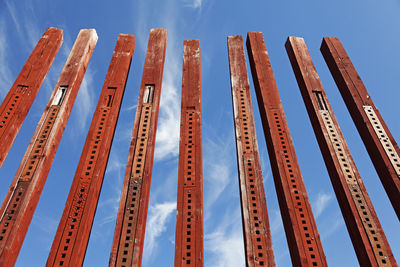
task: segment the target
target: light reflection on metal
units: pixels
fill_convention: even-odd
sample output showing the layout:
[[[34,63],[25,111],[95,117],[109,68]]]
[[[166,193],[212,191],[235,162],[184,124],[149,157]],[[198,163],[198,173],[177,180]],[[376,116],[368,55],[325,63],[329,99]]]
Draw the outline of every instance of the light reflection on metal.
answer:
[[[57,149],[70,114],[74,102],[88,64],[97,41],[97,36],[96,31],[92,29],[81,30],[74,45],[49,101],[18,169],[15,177],[0,209],[1,218],[0,219],[0,266],[13,266],[16,260],[33,215],[48,174]],[[65,85],[66,90],[64,101],[58,105],[59,101],[53,105],[53,101],[61,85]]]
[[[361,266],[397,266],[391,250],[359,173],[356,167],[328,100],[303,39],[298,37],[289,37],[286,43],[286,49],[299,85],[313,128],[323,156],[344,218],[356,253]],[[313,95],[314,91],[318,91],[326,106],[326,110],[321,109]]]
[[[242,35],[228,37],[228,51],[230,68],[234,121],[236,141],[240,191],[244,241],[246,264],[247,267],[260,266],[275,266],[267,208],[261,167],[258,149],[250,91]]]

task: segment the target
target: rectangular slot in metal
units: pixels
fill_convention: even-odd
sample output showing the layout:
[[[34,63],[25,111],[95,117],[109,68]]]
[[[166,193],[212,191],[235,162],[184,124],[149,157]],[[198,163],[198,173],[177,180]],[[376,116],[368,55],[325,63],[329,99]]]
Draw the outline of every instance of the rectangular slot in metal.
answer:
[[[108,87],[107,94],[105,99],[105,103],[107,107],[112,107],[114,96],[115,92],[117,88],[115,87]]]
[[[145,104],[152,103],[153,99],[154,89],[155,86],[151,84],[147,84],[146,83],[145,88],[143,99],[143,103]]]
[[[321,91],[317,91],[313,90],[314,95],[315,94],[320,111],[321,110],[328,110],[322,93]]]
[[[64,99],[68,86],[60,86],[57,91],[55,97],[54,97],[51,105],[61,105]]]
[[[17,93],[24,94],[26,91],[28,87],[29,86],[23,85],[18,85],[16,92]]]

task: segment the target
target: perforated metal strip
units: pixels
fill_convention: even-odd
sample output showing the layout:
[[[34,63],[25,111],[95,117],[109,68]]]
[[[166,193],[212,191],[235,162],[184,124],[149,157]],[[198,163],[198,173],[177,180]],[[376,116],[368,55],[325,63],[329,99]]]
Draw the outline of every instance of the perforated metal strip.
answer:
[[[398,177],[400,178],[400,158],[395,149],[379,119],[374,111],[372,106],[370,106],[364,105],[363,108],[374,130],[392,165]]]
[[[140,195],[142,191],[142,181],[144,173],[144,168],[146,157],[150,120],[151,120],[152,104],[148,103],[144,103],[141,110],[140,122],[138,129],[138,133],[136,141],[130,180],[127,194],[127,198],[122,225],[121,237],[126,237],[121,239],[118,247],[117,262],[116,266],[123,267],[131,266],[133,257],[132,257],[136,240],[134,240],[136,227],[137,223],[139,204]]]
[[[309,212],[307,210],[306,199],[305,199],[299,183],[301,178],[294,167],[295,161],[292,156],[292,152],[290,149],[290,144],[284,127],[282,127],[283,121],[280,110],[272,110],[273,117],[270,123],[273,128],[273,132],[277,133],[279,137],[279,144],[280,146],[279,151],[283,152],[277,160],[282,162],[288,183],[287,185],[290,189],[290,194],[293,205],[295,209],[296,216],[302,237],[303,245],[308,262],[314,266],[322,266],[321,258],[319,255],[318,247],[309,216]]]
[[[46,116],[46,118],[36,139],[33,147],[29,155],[27,160],[24,164],[23,170],[16,185],[6,209],[0,220],[0,249],[4,247],[4,243],[7,240],[9,233],[8,229],[11,229],[15,222],[16,216],[19,210],[25,196],[26,191],[30,183],[39,162],[39,160],[43,155],[43,149],[46,144],[49,134],[59,111],[60,106],[56,105],[57,106],[51,106]]]
[[[324,125],[329,135],[329,138],[334,148],[336,155],[341,167],[341,171],[346,180],[350,192],[358,213],[362,222],[375,256],[380,267],[381,266],[392,266],[388,258],[388,254],[386,250],[381,236],[377,229],[376,224],[371,214],[370,208],[368,206],[359,185],[354,171],[352,167],[348,156],[344,147],[343,143],[333,122],[329,111],[325,110],[319,110],[322,120],[323,118]]]
[[[251,231],[251,235],[249,236],[252,240],[251,241],[255,266],[264,266],[268,263],[266,249],[267,251],[266,228],[265,223],[263,220],[262,213],[267,211],[262,211],[259,204],[261,195],[260,189],[258,187],[258,181],[255,179],[262,179],[260,169],[258,174],[256,172],[254,156],[254,145],[252,138],[250,123],[249,106],[248,107],[249,100],[246,92],[243,88],[235,92],[239,95],[237,97],[240,122],[240,133],[242,146],[243,156],[242,158],[244,170],[246,186],[246,195],[247,197],[249,222]]]
[[[19,85],[13,95],[12,95],[3,111],[0,115],[0,136],[2,136],[10,121],[13,117],[14,116],[17,109],[20,104],[24,94],[25,94],[27,90],[27,86],[23,86]]]
[[[184,230],[182,233],[182,266],[194,266],[196,260],[195,258],[196,254],[195,245],[196,221],[195,212],[193,207],[197,207],[198,204],[195,196],[196,190],[196,167],[196,157],[195,159],[196,151],[195,145],[196,143],[196,137],[195,139],[197,115],[195,110],[189,110],[185,112],[186,137],[185,150],[184,172],[183,215],[182,217]]]
[[[74,193],[74,197],[68,214],[68,218],[65,226],[57,252],[54,266],[67,266],[70,260],[73,250],[74,245],[85,208],[85,206],[93,176],[93,172],[99,153],[99,147],[100,147],[105,126],[109,117],[110,109],[109,107],[104,107],[100,109],[100,114],[101,114],[96,123],[95,132],[90,144],[90,149],[81,172],[79,183]],[[108,95],[111,100],[113,95]],[[115,90],[109,90],[112,92]]]

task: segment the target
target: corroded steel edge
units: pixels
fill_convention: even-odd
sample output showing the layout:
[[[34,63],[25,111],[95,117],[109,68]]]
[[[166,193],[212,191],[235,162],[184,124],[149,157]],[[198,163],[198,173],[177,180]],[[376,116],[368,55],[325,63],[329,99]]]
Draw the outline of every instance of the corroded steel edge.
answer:
[[[344,138],[325,93],[303,39],[296,37],[289,37],[285,45],[290,60],[311,122],[333,186],[350,236],[360,265],[365,266],[377,266],[381,264],[377,262],[374,253],[374,248],[368,239],[368,235],[359,214],[355,203],[356,201],[344,176],[341,170],[341,166],[324,124],[322,117],[319,112],[318,104],[316,98],[311,97],[312,90],[316,90],[322,94],[324,101],[324,105],[329,114],[332,121],[337,132],[338,138],[343,146],[344,150],[355,176],[356,185],[360,188],[363,199],[367,205],[368,212],[371,216],[374,224],[387,253],[387,257],[389,261],[387,266],[397,266],[395,259],[368,195],[361,178],[357,170]]]
[[[148,143],[147,144],[147,152],[148,156],[145,162],[142,188],[143,190],[141,194],[139,215],[137,224],[138,226],[135,232],[135,247],[132,259],[132,266],[141,266],[146,220],[148,207],[154,151],[155,139],[158,116],[159,105],[166,48],[167,37],[165,29],[151,29],[149,39],[144,67],[142,80],[140,88],[138,101],[128,159],[117,218],[112,248],[110,256],[109,266],[116,266],[117,262],[118,248],[121,238],[125,238],[122,232],[122,226],[128,194],[127,196],[135,152],[135,147],[138,136],[141,112],[143,104],[143,97],[146,84],[154,84],[153,104]]]
[[[275,266],[270,229],[261,168],[256,135],[249,82],[248,77],[242,35],[228,36],[228,50],[231,84],[232,101],[234,120],[236,141],[238,172],[242,217],[246,266],[250,267],[257,266]],[[245,159],[251,159],[254,170],[251,177],[246,170],[247,166]],[[252,214],[257,208],[259,220],[254,222]],[[255,183],[256,195],[252,197],[252,191],[255,191],[250,186]],[[246,150],[246,137],[249,138],[250,148]],[[242,114],[245,109],[248,119],[243,118]],[[264,228],[258,235],[255,231],[259,228]],[[250,204],[256,204],[256,208]],[[256,201],[251,200],[255,197]],[[250,182],[251,180],[255,180],[255,182]],[[241,90],[245,91],[241,94]],[[244,130],[245,126],[248,130]]]
[[[289,247],[293,266],[327,266],[326,260],[315,221],[306,191],[287,123],[275,81],[265,45],[262,33],[249,32],[247,40],[247,48],[261,117],[272,169],[282,217]],[[283,141],[285,143],[284,147],[280,146]]]
[[[338,38],[328,37],[324,37],[320,50],[326,62],[343,98],[360,135],[390,200],[399,220],[400,218],[400,178],[396,172],[375,131],[366,113],[362,106],[371,106],[394,148],[397,155],[400,155],[400,150],[397,144],[379,111],[375,106],[364,84],[358,74],[343,46]]]
[[[95,29],[89,29],[87,30],[81,30],[73,47],[58,81],[27,149],[13,181],[2,205],[0,209],[0,213],[3,216],[14,191],[18,188],[19,181],[26,163],[32,151],[34,143],[38,136],[43,124],[52,105],[53,100],[60,86],[68,85],[68,89],[59,110],[57,118],[49,135],[35,172],[27,189],[24,194],[25,198],[16,216],[15,223],[7,240],[0,253],[0,266],[10,266],[14,265],[38,202],[53,160],[64,130],[86,69],[98,38]]]
[[[131,62],[135,46],[135,40],[133,35],[124,34],[120,34],[117,41],[106,77],[92,121],[75,175],[71,187],[52,247],[47,262],[47,266],[81,266],[83,262],[101,189],[106,168],[124,93]],[[76,201],[83,202],[83,207],[80,207],[79,213],[75,211],[79,216],[71,215],[74,206],[79,206]],[[89,154],[96,157],[89,166],[88,159]],[[72,224],[77,226],[73,230],[69,229]],[[73,231],[71,235],[67,235],[69,231]],[[90,175],[86,178],[85,171]],[[93,155],[92,150],[98,152]],[[92,168],[88,172],[86,168]],[[97,149],[93,148],[95,145]]]
[[[44,33],[38,42],[36,46],[27,60],[20,73],[4,99],[0,107],[0,118],[4,123],[0,122],[0,168],[6,158],[11,147],[33,102],[60,48],[63,41],[63,30],[50,27]],[[17,92],[19,88],[23,88],[23,92],[19,93]],[[13,99],[17,93],[17,99]],[[14,107],[15,103],[18,106]]]

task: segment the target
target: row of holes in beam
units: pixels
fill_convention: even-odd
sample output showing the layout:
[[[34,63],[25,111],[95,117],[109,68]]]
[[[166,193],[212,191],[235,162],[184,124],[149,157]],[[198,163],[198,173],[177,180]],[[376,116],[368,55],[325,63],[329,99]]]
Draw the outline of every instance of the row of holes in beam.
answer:
[[[195,111],[187,111],[185,114],[186,135],[185,150],[184,174],[184,186],[195,186],[195,177],[196,173],[195,170],[195,164],[192,163],[197,159],[194,158],[195,152],[195,140],[194,135],[196,132],[195,122],[196,120]]]
[[[75,190],[71,208],[68,213],[68,216],[65,227],[60,240],[60,244],[58,247],[56,258],[56,266],[64,266],[65,263],[68,263],[73,252],[73,248],[79,229],[80,222],[83,215],[88,194],[92,179],[94,168],[98,159],[99,153],[99,148],[103,139],[104,129],[109,117],[110,109],[108,107],[100,109],[100,116],[96,122],[95,131],[91,139],[88,152],[82,170],[78,185]]]
[[[183,216],[183,223],[185,226],[183,230],[182,238],[183,242],[182,247],[182,265],[193,265],[195,257],[195,239],[192,234],[196,232],[196,222],[192,207],[196,207],[196,199],[193,195],[194,188],[184,188],[184,197],[183,201],[184,205]]]
[[[135,233],[137,222],[139,203],[141,192],[142,181],[146,156],[149,128],[151,118],[152,104],[143,104],[141,112],[140,120],[136,142],[132,170],[132,175],[129,184],[125,209],[124,218],[123,218],[121,234],[118,251],[117,260],[117,266],[125,267],[131,265],[135,240]]]
[[[297,164],[292,157],[290,144],[287,138],[286,132],[282,126],[284,124],[280,112],[273,112],[273,126],[279,138],[279,150],[282,151],[282,160],[284,169],[289,180],[288,182],[290,190],[291,198],[295,208],[296,216],[300,223],[299,228],[304,249],[309,263],[313,266],[322,266],[322,256],[318,254],[318,249],[314,232],[311,222],[312,219],[307,207],[305,196],[303,195],[306,193],[301,191],[304,186],[301,175],[299,175],[298,168],[292,166]]]
[[[26,191],[25,187],[29,185],[29,183],[33,176],[35,170],[37,166],[45,144],[59,110],[59,106],[51,106],[50,110],[47,115],[40,132],[38,138],[36,139],[31,152],[28,156],[28,158],[22,173],[22,176],[20,177],[16,187],[11,196],[11,200],[7,207],[5,212],[0,221],[0,241],[2,242],[0,246],[2,246],[8,235],[8,229],[11,229],[15,222],[15,218],[20,209],[20,205],[25,196],[24,194]]]
[[[25,196],[26,188],[27,187],[29,182],[19,182],[16,189],[13,193],[11,197],[11,200],[7,207],[6,211],[2,217],[0,223],[0,248],[3,249],[6,244],[6,241],[8,237],[10,230],[12,227],[15,221],[16,214],[19,210],[20,206],[20,204],[23,200]]]
[[[363,106],[363,108],[369,120],[372,125],[375,132],[390,161],[398,177],[400,178],[400,158],[395,149],[387,134],[374,110],[372,106]]]
[[[264,217],[262,211],[263,207],[261,207],[259,202],[262,198],[260,195],[260,191],[258,187],[260,183],[256,179],[260,179],[261,169],[256,172],[254,164],[254,157],[259,156],[255,154],[254,144],[252,138],[252,129],[255,128],[250,126],[253,122],[250,121],[249,110],[249,101],[247,95],[247,91],[240,89],[239,92],[239,109],[241,138],[243,152],[242,161],[244,163],[247,194],[247,203],[250,203],[248,208],[251,228],[251,237],[255,263],[259,266],[265,266],[267,261],[266,257],[267,243],[267,237],[266,235]],[[249,159],[253,157],[253,161]]]
[[[182,229],[182,238],[183,242],[182,247],[182,266],[193,264],[195,256],[195,241],[191,234],[196,232],[196,223],[193,213],[195,209],[191,209],[196,206],[197,203],[191,202],[196,199],[192,197],[192,191],[197,189],[195,187],[195,164],[192,163],[195,162],[194,154],[196,156],[195,147],[195,142],[194,133],[196,133],[195,121],[196,121],[195,111],[186,111],[185,116],[185,120],[186,132],[184,172],[183,209],[183,225],[185,225],[184,229]]]
[[[29,155],[22,172],[21,179],[28,180],[32,179],[33,175],[41,157],[43,153],[43,150],[49,136],[60,108],[59,106],[51,106],[46,118],[40,130],[39,135],[36,139],[32,150]]]
[[[2,114],[0,114],[0,136],[1,136],[8,125],[8,123],[14,115],[16,110],[17,109],[19,104],[22,100],[23,96],[27,90],[27,86],[18,86],[15,91],[13,95],[12,95],[4,109]]]
[[[328,110],[319,110],[324,123],[324,125],[328,134],[341,168],[341,172],[346,179],[346,181],[360,217],[367,235],[371,243],[374,254],[379,264],[386,266],[390,266],[390,263],[387,259],[387,253],[381,236],[377,230],[376,224],[369,208],[366,202],[365,197],[361,190],[357,181],[355,173],[352,167],[344,146],[344,142],[342,142],[337,129]]]

